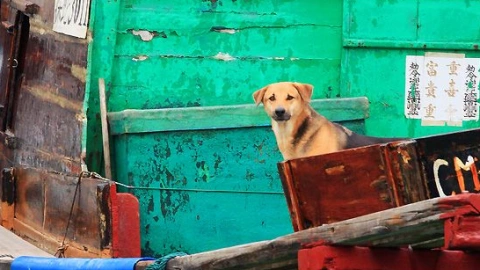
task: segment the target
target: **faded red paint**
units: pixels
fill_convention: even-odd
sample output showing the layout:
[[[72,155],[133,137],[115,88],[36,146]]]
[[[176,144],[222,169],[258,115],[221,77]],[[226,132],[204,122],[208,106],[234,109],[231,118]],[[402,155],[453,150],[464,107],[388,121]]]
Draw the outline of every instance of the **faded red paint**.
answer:
[[[117,258],[136,257],[140,257],[141,255],[140,230],[139,213],[139,204],[138,200],[134,195],[127,193],[116,193],[116,185],[111,185],[111,195],[112,227],[112,256]]]
[[[439,219],[446,219],[458,217],[466,215],[476,215],[480,214],[480,196],[477,194],[462,194],[458,195],[452,196],[447,197],[439,202],[439,206],[447,210],[452,208],[455,206],[461,205],[463,206],[458,208],[454,211],[446,211],[440,215]]]
[[[458,208],[454,211],[448,211],[443,214],[441,214],[439,218],[445,220],[444,231],[444,235],[445,239],[444,244],[444,249],[466,249],[464,248],[476,249],[480,248],[480,196],[477,194],[460,194],[462,195],[451,196],[441,200],[439,204],[444,208],[448,209],[458,205],[463,205],[462,207]]]
[[[445,237],[445,249],[480,249],[480,216],[469,216],[465,217],[461,216],[453,219],[449,219],[445,221],[444,233]]]
[[[349,270],[353,269],[360,270],[378,270],[382,269],[395,270],[448,270],[452,269],[459,270],[472,270],[477,269],[480,264],[480,257],[476,254],[467,253],[460,251],[420,250],[410,250],[405,248],[397,249],[378,248],[374,249],[362,247],[342,247],[321,246],[310,249],[304,249],[299,251],[298,260],[298,270],[328,270],[332,269],[339,270]]]
[[[328,241],[322,240],[320,240],[315,242],[304,244],[303,243],[302,248],[307,248],[305,249],[317,247],[319,246],[322,246],[330,244]]]

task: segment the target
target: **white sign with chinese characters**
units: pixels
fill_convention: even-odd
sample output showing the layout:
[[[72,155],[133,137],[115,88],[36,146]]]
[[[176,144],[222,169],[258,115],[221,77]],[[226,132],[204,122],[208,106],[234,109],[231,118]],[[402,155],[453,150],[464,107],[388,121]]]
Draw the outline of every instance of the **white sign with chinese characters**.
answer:
[[[53,31],[81,38],[85,38],[86,36],[89,18],[90,0],[55,0],[54,16]]]
[[[422,119],[422,123],[426,123],[442,125],[446,122],[449,125],[461,125],[462,121],[475,120],[479,119],[478,103],[479,87],[478,79],[480,75],[480,58],[465,58],[449,57],[427,56],[407,56],[406,61],[405,104],[405,115],[407,118]]]

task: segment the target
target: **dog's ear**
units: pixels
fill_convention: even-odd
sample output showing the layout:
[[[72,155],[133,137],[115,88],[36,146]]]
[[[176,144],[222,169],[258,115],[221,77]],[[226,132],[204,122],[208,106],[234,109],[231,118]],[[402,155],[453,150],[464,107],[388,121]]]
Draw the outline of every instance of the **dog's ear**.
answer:
[[[297,90],[302,98],[307,102],[310,102],[312,96],[313,90],[313,85],[309,84],[299,83],[293,83],[293,85]]]
[[[258,90],[253,93],[253,98],[255,102],[256,105],[259,105],[262,101],[263,103],[263,98],[268,87],[269,86],[266,86]]]

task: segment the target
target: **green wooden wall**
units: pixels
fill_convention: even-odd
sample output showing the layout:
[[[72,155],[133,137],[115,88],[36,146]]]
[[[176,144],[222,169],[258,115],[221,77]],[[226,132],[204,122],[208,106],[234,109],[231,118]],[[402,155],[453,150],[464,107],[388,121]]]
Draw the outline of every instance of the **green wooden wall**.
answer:
[[[480,57],[480,52],[478,46],[480,39],[480,1],[439,0],[395,1],[363,1],[345,0],[344,5],[344,11],[342,43],[343,49],[341,76],[342,96],[367,96],[371,102],[370,117],[366,122],[366,129],[368,134],[383,136],[399,136],[416,137],[453,131],[469,128],[478,127],[479,123],[475,121],[465,121],[462,127],[445,126],[441,127],[421,127],[421,120],[412,120],[404,117],[404,99],[405,59],[407,55],[423,55],[427,52],[448,52],[463,53],[468,57]]]
[[[262,108],[252,106],[252,92],[269,83],[280,81],[299,81],[315,84],[314,99],[367,96],[370,104],[364,99],[316,101],[315,107],[331,119],[342,122],[358,132],[376,135],[412,137],[459,129],[450,127],[421,127],[418,120],[408,120],[403,116],[405,55],[420,55],[429,50],[463,52],[470,56],[479,56],[473,45],[480,39],[479,21],[467,18],[480,16],[479,1],[388,1],[238,0],[191,0],[177,1],[129,0],[108,1],[93,1],[90,26],[93,38],[89,49],[87,91],[85,105],[87,120],[83,140],[87,163],[91,171],[103,171],[97,81],[100,76],[106,80],[115,180],[138,188],[125,190],[139,197],[141,209],[142,248],[144,255],[159,256],[175,251],[196,252],[275,237],[292,231],[276,165],[281,158]],[[470,122],[462,128],[478,126],[477,122]],[[368,116],[365,127],[360,123]],[[458,13],[466,16],[453,16]]]
[[[315,84],[315,98],[333,97],[339,94],[341,53],[342,5],[341,1],[333,1],[328,4],[313,4],[309,1],[175,1],[125,0],[121,1],[95,1],[90,63],[90,79],[88,105],[88,123],[85,139],[88,166],[92,170],[101,171],[101,139],[98,118],[97,77],[105,78],[107,85],[108,107],[111,122],[113,158],[116,181],[142,188],[128,190],[140,198],[141,212],[142,246],[144,254],[158,256],[177,250],[191,253],[254,241],[269,239],[292,231],[288,211],[275,164],[281,160],[268,120],[260,108],[253,106],[252,93],[267,84],[278,81],[303,81]],[[365,118],[368,105],[362,98],[345,103],[319,103],[315,106],[336,120],[345,121],[353,128],[363,132],[357,120]]]

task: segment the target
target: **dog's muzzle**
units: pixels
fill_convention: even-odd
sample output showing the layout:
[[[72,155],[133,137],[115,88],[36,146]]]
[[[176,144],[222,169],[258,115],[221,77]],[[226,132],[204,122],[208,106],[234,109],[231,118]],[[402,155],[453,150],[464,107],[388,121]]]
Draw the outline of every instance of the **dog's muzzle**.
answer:
[[[274,120],[279,121],[286,121],[290,119],[291,115],[288,113],[286,111],[283,107],[279,107],[277,108],[276,108],[272,117]]]

